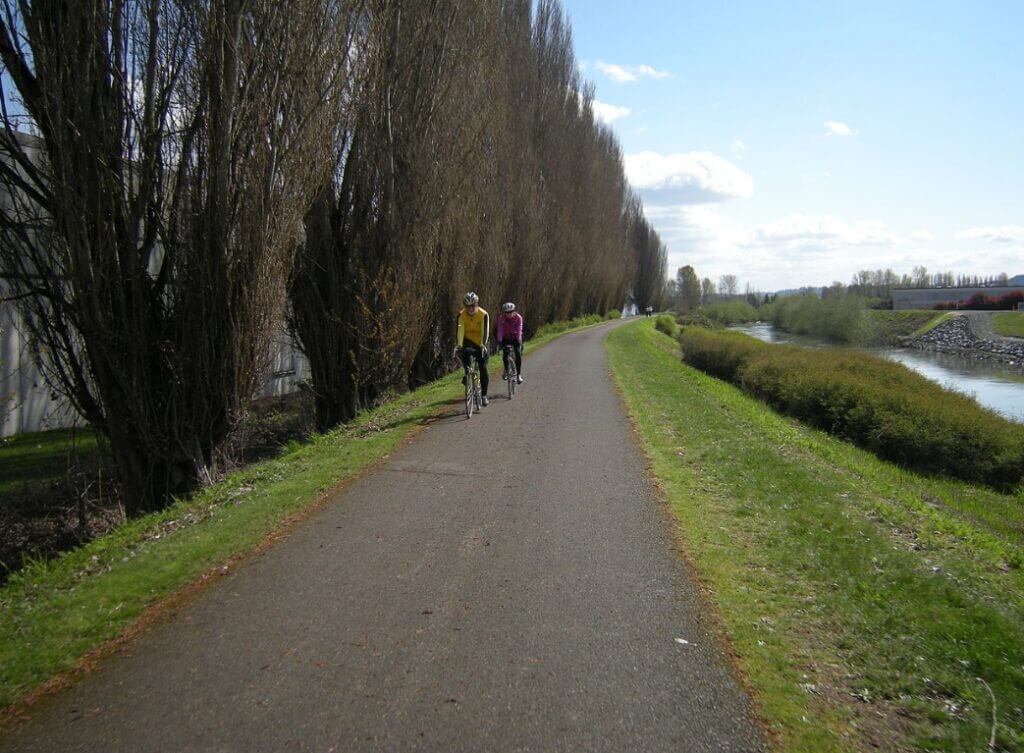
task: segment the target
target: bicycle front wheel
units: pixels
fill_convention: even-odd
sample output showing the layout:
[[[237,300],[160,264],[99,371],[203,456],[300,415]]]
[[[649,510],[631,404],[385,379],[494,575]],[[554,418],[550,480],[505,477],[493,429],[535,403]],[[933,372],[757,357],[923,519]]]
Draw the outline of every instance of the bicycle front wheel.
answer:
[[[472,417],[475,400],[474,388],[471,380],[467,379],[467,384],[465,390],[465,411],[467,419]]]

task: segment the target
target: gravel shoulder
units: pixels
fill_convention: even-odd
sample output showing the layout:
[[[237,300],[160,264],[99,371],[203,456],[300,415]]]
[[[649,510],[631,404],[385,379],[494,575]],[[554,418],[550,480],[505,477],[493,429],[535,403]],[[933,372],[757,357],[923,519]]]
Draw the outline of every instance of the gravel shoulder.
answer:
[[[764,747],[747,698],[735,682],[694,586],[685,573],[607,369],[603,326],[564,337],[532,355],[524,362],[525,387],[511,403],[501,398],[500,365],[492,359],[492,405],[467,422],[456,406],[375,472],[356,482],[280,544],[248,563],[76,687],[54,698],[0,743],[0,750],[121,751],[433,750],[442,751],[756,751]]]

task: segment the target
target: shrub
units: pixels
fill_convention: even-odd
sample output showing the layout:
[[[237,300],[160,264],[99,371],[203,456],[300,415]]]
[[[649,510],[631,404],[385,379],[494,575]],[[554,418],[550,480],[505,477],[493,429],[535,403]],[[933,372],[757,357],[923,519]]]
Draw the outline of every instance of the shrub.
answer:
[[[804,295],[777,299],[765,309],[765,317],[778,329],[792,333],[813,335],[840,342],[862,342],[869,338],[869,327],[866,314],[867,305],[865,300],[856,296],[846,296],[823,299],[815,295]]]
[[[622,315],[620,309],[612,309],[605,313],[604,320],[611,320],[620,319]]]
[[[860,445],[883,458],[922,471],[940,473],[1010,491],[1024,483],[1024,427],[983,408],[966,395],[950,391],[901,365],[856,351],[807,349],[789,345],[768,345],[735,333],[726,333],[687,328],[681,337],[684,361],[708,373],[730,381],[784,413]]]
[[[598,323],[604,321],[603,316],[596,314],[581,316],[574,319],[558,321],[545,324],[538,328],[532,337],[542,337],[548,335],[562,332],[580,327]]]
[[[703,327],[709,329],[720,329],[723,325],[717,321],[708,317],[699,311],[694,312],[685,313],[678,316],[676,321],[681,326],[692,326]]]
[[[723,331],[714,331],[697,327],[684,327],[679,337],[683,360],[688,364],[719,378],[729,381],[734,381],[737,371],[750,355],[768,346],[764,343],[743,333]]]
[[[675,321],[670,315],[662,314],[657,317],[655,321],[655,328],[659,331],[673,338],[677,337],[679,330],[679,328]]]
[[[982,293],[977,293],[965,300],[938,304],[934,307],[939,310],[965,309],[972,310],[1014,310],[1018,304],[1024,303],[1024,291],[1014,291],[998,296],[989,296]]]
[[[700,314],[723,325],[729,325],[747,322],[757,321],[759,317],[758,310],[744,300],[734,300],[730,301],[721,301],[704,306],[699,309]]]

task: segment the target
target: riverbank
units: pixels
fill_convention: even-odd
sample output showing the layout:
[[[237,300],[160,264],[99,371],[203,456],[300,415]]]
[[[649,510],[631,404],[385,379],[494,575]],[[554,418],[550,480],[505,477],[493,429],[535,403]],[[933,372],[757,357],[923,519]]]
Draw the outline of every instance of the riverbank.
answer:
[[[1024,339],[1000,336],[994,332],[992,320],[1000,312],[959,312],[949,316],[926,332],[903,338],[901,344],[916,349],[958,354],[982,361],[996,361],[1024,368]]]
[[[1024,751],[1024,497],[903,470],[851,445],[779,415],[737,389],[681,363],[677,343],[645,322],[610,334],[608,344],[613,370],[678,528],[682,546],[720,616],[741,672],[749,683],[780,751],[916,750],[985,750],[993,733],[999,750]]]

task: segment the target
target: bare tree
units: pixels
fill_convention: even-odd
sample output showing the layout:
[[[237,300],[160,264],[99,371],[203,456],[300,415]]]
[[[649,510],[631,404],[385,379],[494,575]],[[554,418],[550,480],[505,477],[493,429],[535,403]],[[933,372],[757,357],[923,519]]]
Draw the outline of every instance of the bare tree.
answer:
[[[5,131],[0,136],[0,177],[9,197],[0,214],[0,270],[8,278],[46,377],[109,442],[128,512],[160,508],[173,493],[207,478],[213,450],[244,412],[262,377],[272,335],[281,324],[285,286],[302,218],[329,167],[356,13],[342,0],[212,0],[206,4],[177,0],[4,0],[0,31],[0,57],[15,88],[1,98],[18,102],[22,112],[3,111]],[[26,118],[37,137],[25,137],[14,129],[17,118]]]
[[[701,280],[701,301],[702,305],[706,305],[712,302],[716,294],[716,287],[714,282],[710,278],[706,277]]]
[[[732,274],[721,275],[719,279],[718,289],[720,294],[729,298],[736,296],[738,292],[738,281],[736,275]]]

